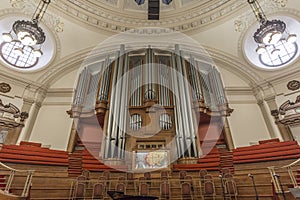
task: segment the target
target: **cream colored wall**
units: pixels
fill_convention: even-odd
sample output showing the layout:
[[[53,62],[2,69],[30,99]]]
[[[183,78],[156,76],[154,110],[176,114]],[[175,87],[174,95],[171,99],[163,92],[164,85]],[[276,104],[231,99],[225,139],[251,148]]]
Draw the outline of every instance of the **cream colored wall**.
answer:
[[[230,108],[235,109],[231,115],[228,119],[229,124],[235,147],[247,146],[251,143],[255,143],[261,140],[270,139],[270,135],[269,133],[260,109],[257,103],[257,101],[251,89],[246,82],[236,75],[220,67],[219,70],[222,76],[226,91],[229,103]]]
[[[72,121],[67,114],[66,110],[70,109],[70,106],[66,105],[43,105],[40,110],[31,135],[30,140],[32,142],[37,142],[51,147],[51,149],[66,150],[68,144]]]
[[[261,114],[260,109],[257,104],[244,103],[230,103],[230,107],[235,110],[229,118],[229,123],[235,147],[248,146],[253,143],[257,143],[259,140],[263,140],[270,139],[270,135],[268,134],[268,130],[265,124],[264,119]]]
[[[34,125],[29,141],[34,142],[38,142],[44,145],[51,146],[52,149],[67,150],[67,147],[72,124],[72,120],[66,112],[68,110],[72,107],[71,106],[73,95],[73,89],[74,83],[77,78],[77,69],[64,76],[53,84],[48,91],[45,99],[43,102]]]
[[[71,89],[76,87],[77,78],[79,75],[78,70],[76,69],[72,71],[65,75],[54,83],[52,84],[50,88],[52,89],[59,88]]]

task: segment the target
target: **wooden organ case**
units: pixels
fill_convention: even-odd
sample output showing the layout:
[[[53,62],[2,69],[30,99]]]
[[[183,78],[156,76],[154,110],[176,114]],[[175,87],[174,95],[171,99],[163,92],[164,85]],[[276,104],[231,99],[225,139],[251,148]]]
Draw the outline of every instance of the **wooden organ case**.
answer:
[[[206,142],[208,146],[210,143],[226,145],[231,138],[223,127],[223,124],[232,111],[228,106],[220,74],[215,66],[198,59],[191,54],[180,50],[178,44],[173,51],[148,48],[130,51],[126,51],[123,44],[115,56],[107,56],[103,59],[88,65],[82,70],[79,77],[72,107],[68,112],[70,116],[77,120],[76,130],[80,140],[72,139],[75,146],[81,141],[96,156],[103,161],[113,165],[118,164],[126,165],[134,169],[138,153],[145,152],[166,151],[168,155],[166,159],[171,162],[200,157],[203,152],[202,145]],[[147,163],[150,168],[155,164]]]

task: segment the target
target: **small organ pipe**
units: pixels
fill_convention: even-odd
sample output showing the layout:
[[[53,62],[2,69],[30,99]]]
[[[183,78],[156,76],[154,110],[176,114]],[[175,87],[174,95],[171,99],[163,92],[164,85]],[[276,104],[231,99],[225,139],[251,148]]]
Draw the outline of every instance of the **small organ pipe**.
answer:
[[[104,72],[105,79],[103,93],[104,98],[101,100],[107,101],[108,99],[108,95],[110,84],[110,78],[112,67],[110,63],[110,61],[108,57],[105,61],[105,74]]]
[[[77,90],[78,96],[76,97],[77,101],[77,105],[82,105],[83,103],[84,97],[85,99],[86,90],[87,86],[86,83],[88,79],[88,69],[89,68],[85,67],[80,76],[80,80],[79,80],[77,88],[78,88]]]
[[[219,99],[219,104],[226,104],[227,102],[225,95],[224,89],[222,81],[221,76],[217,69],[214,66],[214,73],[216,78],[218,90],[219,90],[219,95],[220,95],[218,99]]]
[[[194,58],[191,57],[190,59],[189,70],[190,74],[191,84],[194,90],[195,94],[196,100],[201,100],[201,92],[199,79],[198,75],[199,77],[197,70],[195,68],[196,63],[194,59]]]
[[[159,72],[158,83],[159,88],[158,91],[158,99],[159,105],[163,106],[162,99],[162,76],[160,63],[159,62],[159,66],[158,68]]]

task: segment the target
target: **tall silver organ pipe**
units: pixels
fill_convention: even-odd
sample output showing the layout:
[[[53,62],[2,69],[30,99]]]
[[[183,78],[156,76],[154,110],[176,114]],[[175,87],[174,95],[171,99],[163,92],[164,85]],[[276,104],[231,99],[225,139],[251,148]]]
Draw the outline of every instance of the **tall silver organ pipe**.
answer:
[[[175,106],[174,111],[175,120],[176,140],[177,151],[178,157],[182,157],[184,154],[184,144],[183,131],[181,114],[181,106],[176,106],[179,105],[180,105],[179,92],[177,76],[177,72],[175,67],[176,65],[175,54],[172,54],[171,59],[171,65],[173,69],[171,71],[171,77],[173,96],[173,102]]]
[[[114,117],[115,101],[117,100],[116,97],[116,87],[115,89],[118,79],[117,80],[118,71],[121,69],[117,66],[119,65],[121,52],[120,51],[116,53],[116,56],[117,58],[115,62],[112,80],[112,89],[111,93],[110,102],[111,106],[109,108],[109,113],[107,125],[107,128],[104,133],[105,137],[105,146],[103,158],[109,158],[113,157],[111,151],[112,153],[112,148],[115,144],[115,138],[111,135],[112,131]]]
[[[166,56],[160,56],[158,59],[158,93],[159,93],[158,97],[158,101],[161,106],[169,106],[171,105],[170,92],[169,87],[170,89],[169,76],[169,68],[167,64],[167,61],[170,60],[170,57]]]
[[[128,89],[129,83],[128,74],[127,76],[123,76],[129,71],[129,65],[128,54],[126,53],[125,55],[123,67],[124,69],[123,74],[121,80],[122,81],[121,98],[120,110],[120,114],[118,134],[118,140],[117,157],[123,159],[125,156],[125,151],[126,133],[126,128],[127,116],[128,109],[127,111],[128,99]]]
[[[89,71],[87,67],[85,67],[80,74],[75,93],[75,97],[73,101],[73,104],[76,105],[82,105],[84,101],[87,88],[88,75],[89,75],[88,71]]]
[[[130,106],[141,106],[142,104],[142,97],[141,93],[142,89],[142,68],[143,62],[141,57],[137,57],[135,58],[131,58],[135,61],[136,58],[138,60],[133,64],[130,76],[131,81],[130,82]]]
[[[104,62],[102,62],[102,67],[100,68],[104,70],[103,71],[101,71],[102,75],[101,80],[99,92],[98,96],[98,100],[103,101],[107,101],[108,99],[108,94],[110,86],[110,80],[112,68],[112,65],[109,63],[111,62],[109,58],[106,58]]]
[[[191,106],[191,102],[188,83],[187,78],[188,80],[186,69],[186,65],[185,61],[182,56],[177,44],[175,49],[176,53],[172,55],[172,67],[176,70],[172,70],[172,80],[174,95],[175,105],[176,105],[175,109],[176,127],[177,141],[179,152],[178,152],[180,157],[197,157],[197,151],[195,141],[196,137],[195,130],[195,126],[193,118],[193,111]]]
[[[124,75],[128,70],[128,54],[125,54],[125,49],[124,45],[121,45],[121,49],[117,60],[115,65],[113,77],[112,91],[111,98],[111,102],[109,112],[108,123],[106,135],[106,142],[105,147],[104,158],[118,158],[122,159],[124,155],[125,142],[126,120],[127,113],[126,112],[126,108],[128,96],[128,81],[129,83],[128,77]]]
[[[153,50],[150,48],[147,49],[147,50],[145,70],[144,72],[145,82],[144,81],[145,89],[144,99],[147,100],[155,100],[156,98],[156,85],[155,87],[156,80],[155,67],[156,69],[154,62],[154,57]]]
[[[193,91],[192,92],[194,100],[203,101],[202,89],[201,88],[200,74],[199,75],[200,69],[198,67],[198,61],[197,63],[193,57],[190,57],[190,60],[188,64],[189,77],[190,83],[192,87]]]
[[[186,60],[184,59],[184,55],[185,56],[183,51],[179,51],[180,55],[182,71],[182,74],[185,80],[184,83],[184,98],[186,102],[187,118],[185,118],[187,123],[186,126],[187,126],[189,131],[186,139],[190,141],[189,145],[191,155],[190,153],[188,156],[189,157],[197,157],[196,138],[197,133],[196,132],[195,127],[196,127],[194,123],[196,123],[196,122],[193,116],[192,101],[191,99],[190,88],[188,81],[188,77],[186,65]]]

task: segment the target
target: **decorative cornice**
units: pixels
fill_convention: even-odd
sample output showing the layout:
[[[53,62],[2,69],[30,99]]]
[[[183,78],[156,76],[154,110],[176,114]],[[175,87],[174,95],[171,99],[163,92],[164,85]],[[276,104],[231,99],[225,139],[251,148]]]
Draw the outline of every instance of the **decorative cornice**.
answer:
[[[162,12],[160,21],[150,21],[145,18],[146,14],[139,12],[110,6],[110,8],[104,4],[92,4],[86,1],[72,0],[67,1],[55,1],[53,4],[55,8],[70,16],[91,26],[113,32],[121,32],[138,27],[166,27],[177,31],[184,32],[201,28],[206,25],[214,23],[225,16],[233,14],[238,10],[246,6],[245,2],[238,0],[218,0],[210,1],[204,4],[200,1],[196,1],[190,6],[182,6],[174,10]]]
[[[73,97],[73,93],[74,93],[73,89],[66,88],[68,89],[62,88],[57,88],[53,89],[49,89],[47,92],[47,97]]]
[[[226,94],[229,95],[251,95],[253,96],[254,94],[252,88],[248,87],[225,87]]]

